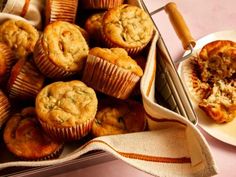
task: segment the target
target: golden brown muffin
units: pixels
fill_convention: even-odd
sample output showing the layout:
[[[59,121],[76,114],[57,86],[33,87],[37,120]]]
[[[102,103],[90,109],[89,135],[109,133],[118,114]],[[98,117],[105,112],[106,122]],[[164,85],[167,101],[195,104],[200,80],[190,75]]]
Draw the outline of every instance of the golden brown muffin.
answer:
[[[78,0],[46,0],[45,11],[45,25],[47,25],[52,22],[57,21],[64,21],[68,22],[73,23],[75,22],[77,10],[78,4]]]
[[[102,30],[102,21],[104,13],[96,13],[90,16],[86,19],[85,25],[84,27],[86,31],[87,31],[89,35],[92,40],[91,42],[93,42],[93,45],[98,45],[96,44],[102,45],[101,28]]]
[[[209,82],[213,83],[221,79],[230,78],[235,72],[236,74],[236,43],[232,41],[226,40],[218,40],[209,43],[204,46],[199,53],[198,64],[200,68],[201,76],[201,80],[204,82]]]
[[[4,130],[3,137],[7,148],[11,152],[18,157],[25,160],[43,160],[55,158],[59,156],[62,151],[63,143],[58,142],[54,140],[43,131],[37,119],[34,108],[29,107],[24,109],[19,113],[14,114],[8,121]]]
[[[47,86],[40,91],[36,98],[36,111],[40,122],[45,131],[52,136],[58,139],[67,140],[65,141],[73,140],[77,140],[83,137],[88,134],[90,130],[96,114],[98,101],[94,90],[86,86],[83,82],[76,80],[72,81],[66,82],[55,82]]]
[[[123,0],[81,0],[82,6],[83,8],[88,9],[107,9],[116,7],[120,5],[125,1]]]
[[[127,53],[124,49],[120,48],[111,48],[111,49],[95,47],[96,48],[91,49],[88,56],[83,74],[82,80],[87,84],[96,90],[106,94],[117,98],[124,99],[128,98],[130,94],[133,90],[135,86],[143,74],[143,70],[140,67]]]
[[[87,56],[89,51],[89,48],[87,43],[81,32],[79,27],[73,24],[67,22],[57,21],[48,25],[45,29],[43,33],[37,43],[35,47],[34,54],[34,60],[37,66],[42,73],[46,76],[55,79],[61,79],[72,75],[82,70]]]
[[[106,12],[103,18],[102,29],[102,36],[105,42],[108,47],[120,47],[125,49],[128,53],[133,55],[138,53],[148,44],[152,37],[154,29],[152,21],[149,16],[145,11],[138,7],[126,4],[125,4],[118,7],[110,9]]]
[[[0,43],[0,83],[1,85],[5,83],[5,81],[7,81],[12,67],[16,61],[15,55],[14,54],[12,50],[5,44],[1,42]]]
[[[229,81],[231,82],[220,80],[214,84],[212,91],[210,95],[210,96],[205,99],[204,99],[199,103],[199,107],[205,111],[207,115],[213,119],[216,123],[225,123],[231,121],[235,118],[236,118],[236,82],[235,80]]]
[[[14,66],[11,72],[10,77],[8,81],[8,90],[9,96],[10,98],[26,100],[33,100],[42,88],[44,83],[45,77],[44,75],[40,73],[38,69],[33,62],[31,57],[27,57],[29,58],[20,59]]]
[[[28,55],[33,52],[34,48],[35,45],[39,37],[38,31],[30,24],[24,21],[21,21],[9,20],[0,25],[0,42],[2,42],[6,44],[14,51],[17,58],[24,58]]]
[[[143,131],[145,128],[146,123],[145,118],[145,112],[143,107],[140,103],[132,101],[128,100],[130,101],[122,101],[110,102],[110,104],[98,111],[96,115],[95,120],[92,127],[92,132],[94,136],[99,136],[110,135],[127,133]]]
[[[4,93],[3,94],[2,90],[0,90],[0,130],[2,126],[5,122],[6,122],[10,115],[11,107],[11,105],[8,99]]]

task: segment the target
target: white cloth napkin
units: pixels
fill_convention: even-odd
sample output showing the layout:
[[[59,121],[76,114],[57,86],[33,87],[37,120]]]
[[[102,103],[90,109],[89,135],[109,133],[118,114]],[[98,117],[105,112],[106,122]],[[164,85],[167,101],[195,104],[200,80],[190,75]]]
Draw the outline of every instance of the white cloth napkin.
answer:
[[[42,27],[42,20],[41,13],[44,7],[44,0],[7,0],[6,4],[5,5],[0,14],[0,24],[9,19],[22,20],[28,21],[28,22],[34,26],[39,29]]]

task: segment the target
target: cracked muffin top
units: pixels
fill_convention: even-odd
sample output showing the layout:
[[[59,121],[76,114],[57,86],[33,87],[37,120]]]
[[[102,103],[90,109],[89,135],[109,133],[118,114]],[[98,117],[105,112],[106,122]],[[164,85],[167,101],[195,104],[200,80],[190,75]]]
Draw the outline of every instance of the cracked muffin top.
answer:
[[[5,43],[6,44],[14,51],[17,58],[24,58],[28,55],[33,52],[34,48],[35,45],[39,37],[39,33],[38,32],[33,26],[28,23],[24,21],[21,21],[9,20],[0,25],[0,41]]]
[[[153,32],[153,24],[150,18],[147,13],[143,10],[135,6],[125,4],[118,7],[108,10],[105,14],[103,18],[103,27],[102,31],[105,36],[113,43],[117,46],[124,47],[139,47],[147,44],[151,39]]]
[[[97,105],[98,103],[95,91],[91,88],[87,87],[83,82],[77,80],[66,82],[58,81],[60,82],[55,82],[43,88],[36,98],[36,110],[39,120],[56,127],[72,127],[84,122],[88,120],[94,119],[97,109]]]

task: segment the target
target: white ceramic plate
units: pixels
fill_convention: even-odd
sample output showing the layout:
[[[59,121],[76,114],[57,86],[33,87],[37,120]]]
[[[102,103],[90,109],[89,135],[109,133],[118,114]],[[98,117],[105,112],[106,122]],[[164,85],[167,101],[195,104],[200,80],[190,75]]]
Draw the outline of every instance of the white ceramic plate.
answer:
[[[186,89],[188,93],[194,109],[198,118],[199,125],[209,134],[214,137],[223,142],[236,146],[236,119],[228,123],[224,124],[217,124],[210,118],[205,114],[205,112],[200,109],[197,102],[191,95],[191,94],[185,84]],[[198,40],[194,49],[193,55],[200,51],[201,48],[206,44],[212,41],[217,40],[231,40],[236,42],[236,30],[231,30],[233,31],[224,31],[213,33],[202,38]],[[180,76],[183,81],[184,84],[185,82],[184,80],[183,69],[187,62],[181,62],[178,68],[178,72]]]

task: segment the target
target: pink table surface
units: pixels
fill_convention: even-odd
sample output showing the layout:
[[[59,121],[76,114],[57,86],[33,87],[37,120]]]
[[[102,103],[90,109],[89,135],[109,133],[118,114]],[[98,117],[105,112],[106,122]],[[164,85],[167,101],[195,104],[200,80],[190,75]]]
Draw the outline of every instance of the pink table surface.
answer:
[[[184,18],[193,36],[196,40],[208,34],[219,31],[228,30],[236,30],[236,9],[235,11],[236,4],[236,0],[171,0],[176,3]],[[66,172],[63,174],[57,175],[57,177],[68,176],[66,177],[78,176],[89,177],[87,176],[106,177],[135,176],[136,177],[151,177],[151,175],[147,174],[132,167],[119,160],[115,160],[110,162],[109,162],[78,170],[70,172]],[[236,147],[224,143],[210,136],[202,130],[201,131],[209,144],[213,155],[217,164],[218,168],[218,173],[217,177],[231,177],[236,176]],[[160,12],[153,17],[172,57],[174,61],[179,58],[183,55],[184,50],[182,48],[181,43],[178,39],[169,21],[168,17],[164,12]],[[150,12],[158,8],[163,6],[170,1],[166,0],[144,0]]]

